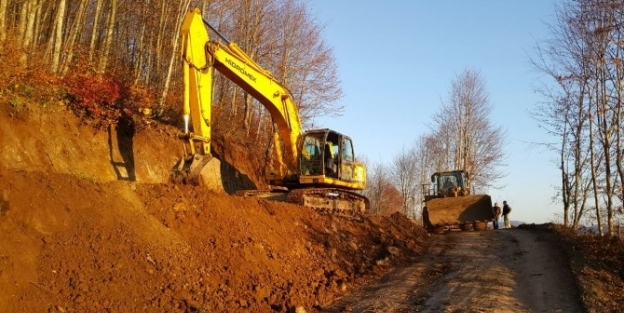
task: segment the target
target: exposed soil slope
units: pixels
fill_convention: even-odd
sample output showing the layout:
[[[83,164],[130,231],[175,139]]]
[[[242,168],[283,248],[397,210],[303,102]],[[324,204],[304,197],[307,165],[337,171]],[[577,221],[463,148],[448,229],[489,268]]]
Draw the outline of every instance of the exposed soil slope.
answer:
[[[115,129],[99,132],[78,123],[72,115],[62,109],[53,110],[26,106],[16,108],[3,105],[0,114],[0,235],[0,312],[285,312],[300,307],[309,311],[329,303],[334,299],[420,254],[426,233],[403,216],[348,218],[324,215],[290,204],[229,196],[194,187],[167,183],[169,170],[181,152],[173,129],[160,126],[140,132],[129,138]],[[245,158],[241,152],[228,155]],[[241,165],[253,169],[256,164]]]
[[[43,108],[31,105],[7,105],[0,94],[0,291],[0,312],[424,312],[622,312],[624,300],[624,245],[620,239],[578,236],[561,227],[550,225],[523,225],[524,230],[453,233],[431,236],[402,215],[351,218],[323,215],[291,204],[230,196],[198,187],[168,184],[169,171],[182,152],[174,128],[156,125],[138,133],[121,127],[99,132],[79,123],[75,117],[61,108]],[[261,185],[259,164],[251,163],[244,146],[216,147],[223,160],[225,190]]]

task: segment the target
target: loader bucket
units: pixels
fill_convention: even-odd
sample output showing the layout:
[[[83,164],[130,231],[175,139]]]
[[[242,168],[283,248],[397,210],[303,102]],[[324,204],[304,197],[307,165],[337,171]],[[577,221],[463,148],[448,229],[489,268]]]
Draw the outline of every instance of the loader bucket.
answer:
[[[461,227],[462,225],[492,221],[493,217],[491,196],[487,195],[466,195],[468,196],[433,198],[426,202],[426,208],[423,216],[425,224],[429,227],[457,226]]]
[[[208,155],[200,155],[196,154],[189,158],[180,160],[174,167],[171,172],[170,177],[171,181],[177,183],[198,185],[204,187],[209,190],[220,191],[224,191],[224,188],[221,175],[221,163],[219,159]]]

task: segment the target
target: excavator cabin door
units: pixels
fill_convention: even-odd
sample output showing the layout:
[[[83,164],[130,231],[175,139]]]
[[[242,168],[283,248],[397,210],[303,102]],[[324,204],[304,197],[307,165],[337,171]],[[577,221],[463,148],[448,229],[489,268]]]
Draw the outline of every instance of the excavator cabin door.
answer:
[[[321,130],[310,131],[305,134],[302,141],[302,149],[300,157],[300,163],[301,175],[306,176],[313,176],[322,175],[327,178],[336,179],[349,182],[353,180],[355,161],[352,142],[350,138],[333,131],[326,129]]]
[[[342,135],[340,147],[341,150],[340,179],[344,181],[352,181],[354,176],[355,158],[354,151],[352,143],[351,138]]]

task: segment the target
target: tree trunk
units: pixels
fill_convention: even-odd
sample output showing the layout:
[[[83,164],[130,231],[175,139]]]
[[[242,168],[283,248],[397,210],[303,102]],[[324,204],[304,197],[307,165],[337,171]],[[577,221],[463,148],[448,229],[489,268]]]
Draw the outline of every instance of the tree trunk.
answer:
[[[6,38],[6,34],[7,24],[6,19],[7,9],[7,5],[9,0],[0,0],[0,43],[2,43]]]
[[[104,42],[102,49],[102,53],[100,57],[100,61],[97,67],[97,74],[103,74],[108,66],[109,57],[111,48],[113,41],[116,20],[117,4],[118,0],[111,0],[111,6],[110,11],[107,16],[108,17],[105,37]]]
[[[566,142],[567,134],[564,127],[564,129],[560,153],[560,168],[562,189],[561,190],[562,201],[564,205],[564,218],[563,225],[568,228],[569,225],[569,186],[567,177],[568,175],[565,164],[565,155],[564,157],[566,146]]]
[[[244,107],[243,128],[244,130],[248,135],[250,128],[252,111],[253,107],[252,98],[248,93],[244,93]]]
[[[28,66],[28,58],[31,53],[32,47],[34,40],[35,36],[34,31],[35,23],[37,16],[37,10],[38,0],[28,0],[24,2],[20,11],[20,16],[19,29],[18,36],[21,40],[22,47],[24,52],[20,57],[20,64],[23,68]]]
[[[89,0],[81,0],[73,23],[69,31],[69,36],[65,44],[64,50],[67,51],[63,62],[60,71],[60,75],[65,75],[73,61],[74,54],[74,50],[76,47],[76,40],[84,24],[85,11],[87,6],[86,5]]]
[[[102,13],[103,0],[97,0],[96,5],[92,27],[91,37],[89,49],[89,61],[92,62],[95,54],[99,31],[99,23],[100,17]]]
[[[168,13],[167,10],[167,1],[163,1],[160,9],[160,13],[158,31],[155,37],[155,41],[154,58],[152,62],[158,67],[160,68],[161,64],[166,64],[163,56],[163,43],[165,40],[165,38],[177,38],[177,34],[174,34],[174,36],[167,36],[166,31]],[[175,44],[171,46],[175,48]]]
[[[61,53],[63,42],[64,24],[66,8],[66,0],[58,0],[57,5],[57,10],[54,24],[53,29],[53,34],[50,38],[50,45],[52,48],[51,72],[55,74],[59,72]]]
[[[175,61],[179,56],[178,46],[180,41],[180,32],[181,22],[184,17],[189,9],[190,0],[182,0],[178,8],[176,21],[181,21],[176,24],[174,34],[176,34],[172,36],[172,44],[171,55],[169,60],[169,64],[163,86],[162,91],[163,89],[158,105],[156,109],[158,115],[162,114],[162,110],[167,96],[173,70],[173,66]]]
[[[593,126],[594,122],[590,119],[589,126],[589,141],[590,159],[591,177],[593,189],[595,209],[597,222],[599,230],[599,235],[603,236],[602,220],[601,217],[600,206],[598,192],[597,179],[598,181],[596,167],[597,167],[593,141],[594,141]],[[591,108],[591,99],[590,102],[590,109],[589,107],[590,117],[593,112]]]
[[[134,65],[133,73],[134,75],[133,83],[136,85],[146,73],[150,71],[150,66],[146,64],[150,61],[145,59],[145,52],[149,49],[147,46],[146,41],[146,28],[148,24],[148,18],[143,18],[139,24],[140,29],[137,40],[137,46],[135,49],[135,54],[139,54],[136,60],[133,65]],[[143,9],[142,15],[147,16],[151,4],[151,0],[146,0],[144,4]]]

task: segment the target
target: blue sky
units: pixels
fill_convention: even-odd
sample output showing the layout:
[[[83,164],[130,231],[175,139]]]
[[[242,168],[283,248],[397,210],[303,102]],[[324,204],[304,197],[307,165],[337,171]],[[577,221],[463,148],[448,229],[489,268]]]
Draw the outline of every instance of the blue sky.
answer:
[[[434,114],[447,99],[452,81],[467,68],[479,71],[484,81],[493,110],[490,117],[494,126],[501,126],[507,130],[505,152],[507,166],[501,169],[508,175],[498,182],[500,189],[487,191],[496,202],[507,200],[513,208],[512,219],[532,223],[559,221],[554,215],[562,212],[561,205],[551,201],[560,180],[554,153],[535,146],[534,143],[554,142],[531,116],[536,105],[547,100],[534,90],[548,80],[530,65],[530,57],[536,56],[536,45],[552,36],[548,24],[554,24],[555,0],[473,0],[469,1],[447,0],[310,0],[309,6],[318,23],[325,25],[324,35],[335,56],[344,97],[339,102],[347,108],[341,117],[316,119],[314,127],[328,127],[353,137],[357,155],[366,155],[370,162],[389,164],[402,149],[410,147],[421,135],[428,133]]]

